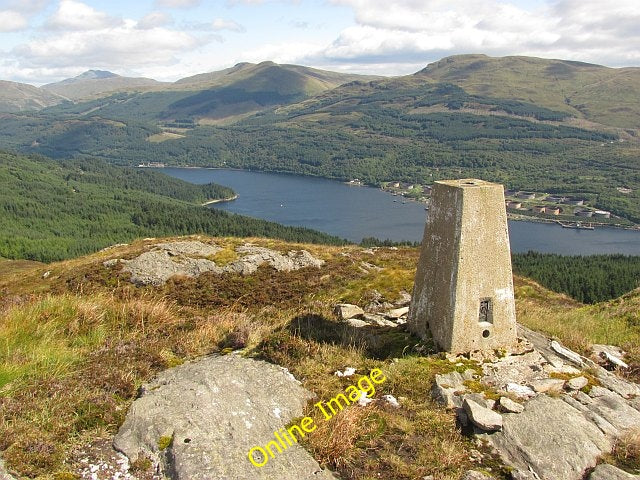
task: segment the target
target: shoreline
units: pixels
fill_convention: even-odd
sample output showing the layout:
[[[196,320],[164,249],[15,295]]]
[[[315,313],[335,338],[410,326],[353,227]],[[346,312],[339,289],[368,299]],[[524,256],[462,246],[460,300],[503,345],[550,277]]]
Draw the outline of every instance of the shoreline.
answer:
[[[215,199],[207,201],[200,205],[205,206],[218,203],[228,202],[236,200],[238,198],[238,194],[236,194],[231,197],[229,197],[221,199]]]
[[[331,178],[323,177],[312,175],[305,175],[285,172],[254,170],[230,167],[212,167],[190,166],[166,166],[153,168],[179,168],[192,169],[215,170],[225,170],[242,171],[272,174],[279,174],[308,177],[325,179],[342,183],[348,186],[353,186],[378,189],[390,195],[393,193],[381,187],[363,183],[357,184],[350,184],[349,181],[343,181]],[[518,214],[507,212],[507,219],[515,221],[521,221],[535,223],[542,223],[553,224],[558,223],[556,219],[547,219],[534,216],[529,216],[522,214]],[[610,224],[594,222],[588,222],[599,228],[610,228],[631,231],[640,231],[640,225],[634,225],[628,226],[616,224]],[[238,198],[237,193],[235,196],[225,199],[218,199],[209,201],[202,204],[204,206],[217,203],[232,201]],[[402,197],[404,201],[411,201],[416,203],[425,204],[416,199],[408,197]]]

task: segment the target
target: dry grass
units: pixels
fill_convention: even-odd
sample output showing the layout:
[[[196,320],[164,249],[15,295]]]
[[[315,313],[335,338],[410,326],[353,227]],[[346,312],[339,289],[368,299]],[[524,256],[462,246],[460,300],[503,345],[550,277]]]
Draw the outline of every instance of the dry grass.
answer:
[[[611,455],[607,460],[621,468],[635,475],[640,475],[640,428],[637,428],[628,432],[618,440]]]
[[[420,341],[402,329],[352,329],[334,319],[331,306],[340,300],[366,304],[375,289],[390,301],[397,299],[400,290],[411,291],[418,249],[377,249],[373,255],[358,247],[331,247],[287,244],[267,239],[218,239],[191,237],[223,247],[214,260],[224,263],[235,259],[235,247],[245,241],[284,252],[304,248],[327,262],[324,268],[279,273],[265,267],[250,276],[204,274],[199,279],[175,278],[162,287],[135,287],[127,282],[127,275],[101,265],[108,258],[132,258],[161,240],[144,240],[75,260],[47,265],[25,265],[17,273],[4,271],[0,263],[0,292],[4,292],[0,313],[0,450],[9,467],[27,477],[53,478],[53,473],[65,474],[64,460],[77,443],[98,436],[104,438],[116,430],[140,385],[158,372],[195,356],[238,348],[286,367],[321,399],[329,399],[354,382],[353,378],[338,378],[333,372],[354,366],[359,376],[381,367],[388,380],[377,388],[375,403],[367,407],[350,406],[328,422],[317,417],[318,430],[304,440],[315,457],[347,479],[419,479],[428,474],[439,480],[457,479],[468,468],[490,469],[500,479],[507,474],[488,456],[480,463],[470,461],[472,444],[455,425],[455,415],[428,400],[435,374],[474,366],[470,363],[457,368],[439,356],[419,356],[414,348]],[[568,346],[583,351],[592,343],[617,343],[626,347],[635,359],[640,360],[638,293],[606,304],[587,307],[524,279],[515,279],[518,319],[528,326],[558,337]],[[619,445],[616,456],[636,452],[631,441]],[[380,398],[392,393],[402,406],[396,410]],[[362,261],[384,269],[361,269]],[[307,414],[317,415],[311,401]],[[43,280],[46,269],[52,274]]]

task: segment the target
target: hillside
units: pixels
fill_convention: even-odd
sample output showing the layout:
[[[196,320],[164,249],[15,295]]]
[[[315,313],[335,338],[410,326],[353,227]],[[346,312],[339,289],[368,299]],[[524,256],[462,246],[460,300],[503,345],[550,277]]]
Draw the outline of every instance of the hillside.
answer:
[[[98,96],[103,96],[115,91],[139,89],[144,89],[162,84],[154,79],[135,77],[124,77],[107,71],[93,70],[89,70],[75,77],[66,79],[55,83],[43,85],[41,89],[61,96],[73,101],[86,100]]]
[[[37,110],[63,102],[65,99],[53,93],[45,91],[31,85],[20,83],[0,80],[0,112],[10,112],[33,111]]]
[[[214,184],[194,185],[149,170],[115,167],[97,160],[56,161],[40,157],[27,157],[0,152],[0,257],[46,261],[73,257],[98,250],[112,244],[126,242],[139,237],[178,234],[204,233],[226,235],[261,235],[296,240],[333,242],[340,243],[338,239],[306,229],[283,226],[268,222],[234,215],[201,206],[204,201],[229,198],[234,194],[231,189]]]
[[[279,65],[272,62],[265,62],[258,64],[243,63],[225,70],[187,77],[174,83],[151,84],[138,93],[132,88],[118,88],[121,93],[99,98],[91,102],[82,102],[78,105],[51,110],[49,114],[91,114],[121,119],[134,118],[152,121],[162,121],[167,124],[173,123],[190,128],[196,123],[207,124],[229,123],[273,107],[297,102],[353,80],[375,78],[366,76],[342,74],[293,65]],[[122,77],[110,77],[105,79],[87,80],[64,85],[51,91],[59,91],[79,87],[81,92],[85,85],[115,85]]]
[[[88,466],[106,464],[105,454],[132,401],[141,394],[139,387],[161,371],[211,353],[223,355],[238,349],[249,359],[257,357],[285,367],[320,399],[327,399],[355,380],[333,374],[353,367],[358,373],[381,367],[390,379],[377,390],[375,402],[365,408],[351,407],[330,423],[324,423],[303,444],[315,459],[347,480],[381,478],[408,480],[430,475],[443,480],[458,480],[469,468],[491,473],[494,479],[512,478],[500,460],[456,423],[454,412],[429,399],[437,374],[481,368],[473,360],[463,359],[456,365],[435,352],[430,342],[421,342],[399,325],[356,330],[334,316],[333,307],[338,301],[382,307],[383,302],[403,303],[411,290],[419,251],[414,248],[383,248],[337,247],[288,243],[258,238],[215,238],[202,236],[140,240],[83,257],[47,265],[0,263],[0,332],[7,341],[0,354],[0,411],[5,422],[0,423],[0,453],[10,469],[30,478],[68,478],[86,471],[81,478],[91,478]],[[528,279],[515,278],[517,316],[521,323],[553,335],[569,347],[585,354],[592,343],[613,343],[630,352],[631,375],[638,376],[640,291],[592,307],[548,291]],[[188,241],[219,250],[207,259],[223,266],[237,261],[242,248],[266,248],[282,254],[303,249],[325,262],[322,267],[280,272],[266,265],[248,274],[208,272],[197,277],[177,276],[161,285],[133,286],[124,263],[171,241],[185,248]],[[607,460],[631,468],[638,458],[624,452],[624,444]],[[138,461],[130,467],[135,478],[145,478],[151,464]],[[496,392],[469,380],[467,386],[492,396]],[[170,436],[153,438],[161,450],[171,443]],[[382,400],[382,395],[391,395],[400,403],[397,408]]]
[[[465,89],[468,93],[499,98],[509,98],[568,113],[574,116],[604,125],[636,130],[640,128],[640,68],[609,68],[603,66],[571,61],[542,59],[533,57],[502,57],[494,58],[483,55],[459,55],[445,58],[429,65],[414,76],[432,81],[452,83]]]
[[[143,92],[125,91],[86,102],[64,103],[30,115],[4,115],[0,124],[0,145],[27,153],[38,153],[57,158],[81,158],[95,155],[119,164],[135,165],[148,161],[161,161],[168,165],[244,168],[319,176],[341,180],[359,179],[372,186],[388,181],[428,184],[437,179],[465,176],[500,182],[513,189],[550,192],[589,199],[595,206],[631,222],[640,223],[640,178],[638,174],[639,138],[635,129],[640,113],[634,111],[637,99],[636,69],[620,69],[525,57],[492,58],[474,55],[446,58],[411,76],[377,79],[352,77],[295,66],[270,63],[240,64],[224,71],[195,76]],[[590,95],[588,108],[577,108],[579,95]],[[569,90],[576,92],[569,104],[565,101]]]

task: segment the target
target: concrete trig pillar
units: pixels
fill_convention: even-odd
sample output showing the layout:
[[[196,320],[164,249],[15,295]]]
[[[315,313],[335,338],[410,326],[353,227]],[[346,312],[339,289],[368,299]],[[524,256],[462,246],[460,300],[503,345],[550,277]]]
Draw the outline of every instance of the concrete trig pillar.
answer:
[[[408,321],[409,328],[424,339],[430,330],[435,341],[441,349],[455,353],[506,348],[516,344],[516,322],[509,240],[503,186],[477,179],[461,179],[435,182],[418,265]]]

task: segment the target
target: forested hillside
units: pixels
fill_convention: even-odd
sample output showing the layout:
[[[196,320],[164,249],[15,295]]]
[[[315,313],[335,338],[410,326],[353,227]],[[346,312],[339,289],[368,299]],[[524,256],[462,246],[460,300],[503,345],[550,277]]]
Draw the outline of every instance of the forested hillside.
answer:
[[[476,177],[505,184],[508,188],[550,192],[590,199],[595,206],[635,222],[640,222],[640,133],[636,128],[640,114],[635,92],[639,90],[638,69],[611,69],[594,65],[520,57],[497,59],[481,56],[464,56],[447,58],[412,76],[354,81],[338,86],[345,78],[295,66],[264,63],[258,65],[240,64],[226,71],[196,76],[161,89],[144,92],[123,92],[89,102],[65,103],[34,114],[4,114],[0,122],[0,147],[62,159],[98,157],[126,166],[154,160],[170,165],[242,168],[311,175],[344,180],[357,178],[372,186],[390,180],[429,184],[441,178]],[[579,104],[576,99],[597,87],[592,102]],[[541,84],[540,91],[525,94],[534,81]],[[564,90],[567,102],[557,96]]]
[[[0,257],[49,261],[75,257],[107,246],[141,237],[180,234],[206,233],[216,235],[276,237],[295,241],[342,243],[339,239],[307,229],[283,226],[273,223],[231,214],[200,206],[205,200],[226,198],[234,194],[231,189],[214,184],[194,185],[153,171],[116,167],[99,160],[72,160],[59,162],[41,157],[32,156],[28,157],[0,152]]]
[[[513,255],[513,268],[515,273],[535,280],[545,287],[557,292],[566,294],[583,303],[596,303],[616,298],[630,291],[640,287],[640,257],[615,254],[611,255],[567,256],[534,252]]]

